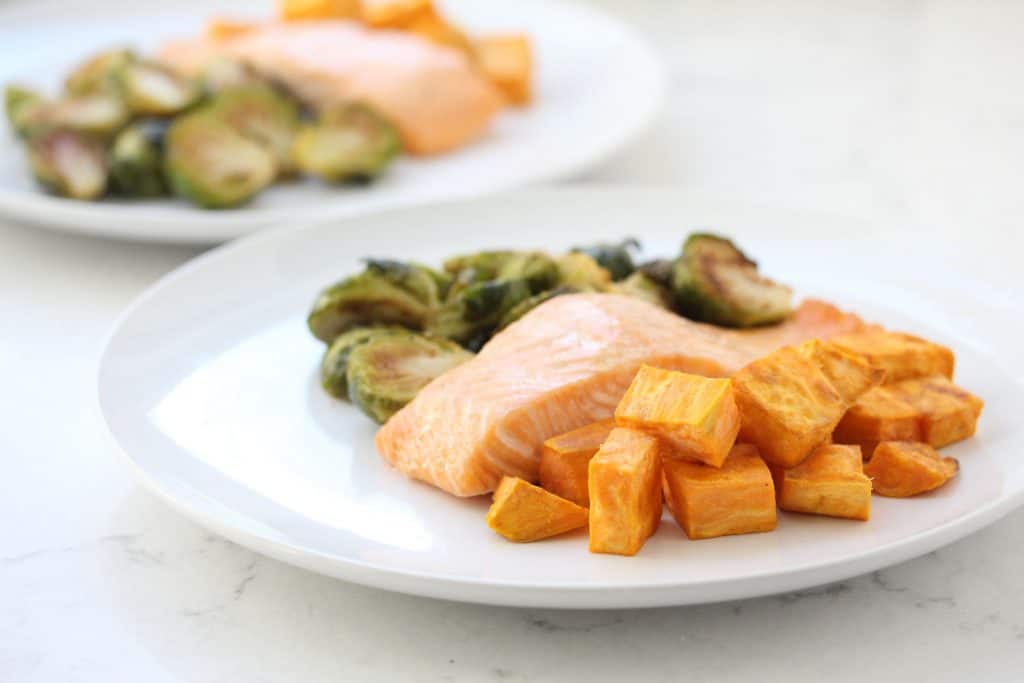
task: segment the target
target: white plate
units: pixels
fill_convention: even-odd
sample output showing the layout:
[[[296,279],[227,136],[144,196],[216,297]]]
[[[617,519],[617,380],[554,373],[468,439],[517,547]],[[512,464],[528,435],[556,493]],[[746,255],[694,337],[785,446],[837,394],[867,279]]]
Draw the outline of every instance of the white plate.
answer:
[[[441,4],[454,20],[474,31],[527,31],[535,43],[538,82],[536,102],[529,108],[501,113],[484,140],[450,154],[427,159],[402,158],[385,178],[368,188],[333,189],[312,181],[275,185],[246,207],[222,211],[203,211],[181,200],[89,203],[47,196],[36,187],[26,167],[22,145],[0,123],[0,216],[45,226],[112,237],[187,243],[223,241],[284,220],[322,220],[428,199],[464,197],[574,176],[601,162],[640,132],[659,108],[665,91],[665,71],[643,41],[627,28],[594,9],[580,5],[542,0],[495,2],[483,0],[444,0]],[[0,8],[0,84],[12,80],[57,89],[61,76],[83,56],[118,43],[152,48],[168,37],[196,35],[208,16],[267,16],[272,11],[268,2],[177,0],[171,3],[154,0],[79,0],[73,3],[42,0]]]
[[[549,190],[393,212],[353,221],[277,230],[215,250],[174,272],[142,295],[119,322],[102,357],[99,386],[102,411],[116,440],[148,486],[186,514],[231,539],[282,560],[351,581],[421,595],[498,604],[585,608],[667,605],[713,601],[791,590],[844,578],[907,559],[964,536],[1004,514],[1024,497],[1024,461],[1018,456],[1024,435],[1019,416],[1024,390],[1010,364],[1016,343],[1009,330],[1020,318],[1020,306],[990,295],[976,276],[959,277],[950,269],[933,279],[935,261],[873,236],[868,226],[833,217],[688,199],[675,193],[632,190]],[[380,461],[371,442],[375,427],[350,405],[326,397],[317,385],[317,367],[322,347],[305,329],[304,316],[318,289],[357,268],[359,258],[369,255],[436,261],[456,251],[499,246],[564,248],[602,238],[640,236],[653,254],[673,254],[685,230],[712,226],[738,236],[771,274],[897,329],[912,330],[955,347],[958,357],[957,381],[987,400],[977,437],[947,450],[962,462],[961,476],[939,491],[913,500],[875,499],[870,523],[782,514],[777,532],[690,542],[669,517],[636,558],[590,555],[584,533],[528,545],[509,544],[484,526],[487,499],[461,500],[404,478]]]

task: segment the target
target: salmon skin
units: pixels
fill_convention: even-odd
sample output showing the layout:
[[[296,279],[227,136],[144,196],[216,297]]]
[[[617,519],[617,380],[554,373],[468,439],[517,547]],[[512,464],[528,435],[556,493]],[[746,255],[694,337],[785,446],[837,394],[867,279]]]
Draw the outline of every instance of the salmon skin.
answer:
[[[407,476],[433,485],[457,496],[472,496],[492,492],[504,474],[535,482],[544,440],[611,416],[641,363],[708,376],[728,376],[747,363],[782,346],[859,330],[865,326],[861,319],[820,301],[805,301],[788,321],[776,326],[749,330],[731,330],[693,322],[639,299],[607,294],[576,294],[557,297],[541,305],[494,337],[475,358],[435,379],[378,431],[375,445],[384,459]]]
[[[449,151],[481,137],[504,103],[500,92],[474,69],[463,54],[454,49],[434,44],[419,36],[395,30],[372,30],[345,19],[272,23],[256,26],[237,36],[224,39],[203,38],[165,43],[160,58],[182,72],[194,76],[216,57],[226,57],[246,63],[262,75],[279,82],[317,110],[341,101],[364,100],[381,111],[397,128],[407,153],[426,155]]]

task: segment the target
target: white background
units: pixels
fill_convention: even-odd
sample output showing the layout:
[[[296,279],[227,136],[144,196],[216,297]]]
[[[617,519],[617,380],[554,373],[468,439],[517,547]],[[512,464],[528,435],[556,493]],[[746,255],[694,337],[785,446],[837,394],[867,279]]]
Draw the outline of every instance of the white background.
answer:
[[[94,370],[103,337],[118,312],[141,288],[196,253],[189,249],[116,244],[0,224],[0,681],[451,681],[808,680],[1021,680],[1024,668],[1024,510],[945,550],[869,576],[795,594],[698,608],[580,613],[505,609],[429,601],[347,585],[282,565],[220,540],[168,510],[134,483],[107,440],[94,404]],[[992,263],[990,282],[1016,298],[1023,282],[1018,270],[1024,181],[1024,2],[690,2],[603,0],[600,4],[647,33],[672,69],[669,107],[647,136],[582,182],[669,183],[744,200],[803,206],[856,215],[946,246],[953,257]]]

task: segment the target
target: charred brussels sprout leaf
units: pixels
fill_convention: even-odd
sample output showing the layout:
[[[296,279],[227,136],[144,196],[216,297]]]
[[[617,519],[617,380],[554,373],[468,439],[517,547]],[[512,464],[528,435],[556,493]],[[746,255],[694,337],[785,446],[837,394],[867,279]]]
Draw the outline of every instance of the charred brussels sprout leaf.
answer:
[[[553,298],[561,295],[574,293],[578,291],[571,287],[561,286],[554,289],[536,294],[520,302],[507,311],[502,317],[498,327],[499,331],[518,320],[538,306]]]
[[[155,119],[137,121],[121,131],[115,139],[110,151],[110,180],[113,190],[122,196],[131,197],[155,197],[167,194],[167,185],[164,178],[163,167],[163,155],[164,139],[168,125],[166,121]]]
[[[607,270],[599,265],[591,256],[578,252],[572,252],[561,257],[558,262],[559,276],[559,284],[577,289],[581,291],[606,291],[611,283],[611,276]]]
[[[201,94],[199,89],[193,82],[161,65],[151,61],[134,60],[121,64],[114,72],[114,78],[126,105],[134,114],[148,116],[167,116],[180,113],[196,102]]]
[[[363,273],[343,280],[320,293],[307,320],[310,330],[317,338],[329,343],[342,333],[357,327],[379,325],[393,325],[421,331],[432,319],[440,300],[438,285],[430,270],[421,266],[392,261],[371,261]]]
[[[786,318],[791,312],[791,289],[760,275],[756,263],[750,259],[729,240],[715,235],[701,233],[692,235],[684,243],[683,253],[674,265],[672,285],[676,308],[682,315],[692,319],[730,327],[748,327],[776,323]]]
[[[296,136],[291,152],[293,162],[301,170],[320,177],[329,182],[368,182],[381,175],[401,149],[397,129],[369,106],[358,103],[346,103],[324,112],[317,123],[302,127]]]
[[[263,147],[275,158],[280,169],[286,172],[290,167],[290,151],[299,125],[299,107],[295,102],[266,85],[253,84],[225,89],[217,94],[210,104],[210,111],[240,134]]]
[[[103,147],[92,138],[71,131],[54,130],[35,137],[29,142],[29,162],[36,179],[44,188],[57,195],[78,199],[93,199],[103,195],[107,180],[107,164]]]
[[[42,112],[46,109],[46,101],[41,95],[34,91],[14,85],[8,85],[5,89],[5,110],[8,121],[15,134],[23,138],[29,137],[40,121]]]
[[[437,313],[427,330],[432,336],[450,339],[473,351],[479,350],[494,332],[507,312],[533,294],[526,279],[494,280],[475,283],[466,287],[448,300]]]
[[[472,354],[448,341],[428,338],[414,333],[375,335],[351,350],[348,356],[346,376],[347,390],[352,400],[361,410],[378,423],[383,423],[408,403],[431,381],[445,372],[472,358]]]
[[[340,399],[348,399],[347,378],[348,359],[353,349],[377,336],[391,334],[412,334],[402,328],[396,327],[360,327],[348,331],[335,338],[326,349],[321,362],[320,373],[321,385],[328,394]]]
[[[134,61],[135,57],[132,51],[125,49],[113,49],[96,54],[79,65],[65,78],[65,91],[72,96],[77,96],[116,89],[116,80],[114,75],[121,67]]]
[[[671,309],[673,300],[670,289],[659,284],[643,272],[637,271],[620,282],[613,283],[609,291],[616,294],[642,299],[662,308]]]
[[[632,256],[631,251],[638,251],[641,245],[638,240],[630,237],[617,244],[600,243],[586,247],[575,247],[571,251],[582,253],[591,257],[602,267],[608,271],[613,281],[620,281],[631,275],[636,269]]]
[[[204,111],[198,111],[177,118],[168,130],[165,145],[165,176],[174,192],[200,206],[208,208],[226,208],[244,203],[272,182],[276,172],[275,160],[260,146],[243,137],[217,118]]]

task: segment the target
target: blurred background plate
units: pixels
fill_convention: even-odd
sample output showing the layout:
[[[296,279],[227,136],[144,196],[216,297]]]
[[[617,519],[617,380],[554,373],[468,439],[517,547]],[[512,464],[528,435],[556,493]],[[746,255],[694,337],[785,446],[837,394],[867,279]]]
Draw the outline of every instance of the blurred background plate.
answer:
[[[446,0],[440,4],[453,21],[472,31],[526,31],[534,41],[537,76],[536,100],[529,108],[502,112],[484,140],[452,153],[426,159],[402,158],[385,178],[369,188],[329,188],[313,181],[275,185],[245,207],[217,212],[205,211],[178,200],[90,203],[47,196],[34,184],[25,162],[23,150],[4,125],[0,138],[0,217],[53,228],[130,239],[188,243],[210,243],[230,239],[282,220],[321,220],[431,199],[465,197],[578,175],[620,149],[649,123],[661,104],[666,86],[663,67],[639,36],[599,11],[576,4],[538,0],[491,2],[480,0]],[[151,51],[167,38],[196,35],[210,16],[267,17],[274,11],[270,2],[180,0],[172,5],[156,0],[86,0],[74,3],[44,0],[12,4],[0,10],[0,44],[4,45],[4,59],[0,64],[0,83],[14,80],[55,90],[64,74],[81,59],[103,48],[123,43]]]
[[[276,230],[210,252],[166,277],[142,295],[120,320],[103,354],[99,376],[100,405],[110,430],[143,482],[186,515],[237,542],[294,565],[367,585],[427,596],[508,605],[587,608],[656,606],[718,601],[800,589],[868,572],[927,552],[977,530],[1024,501],[1024,461],[1018,456],[1024,432],[1018,411],[1024,400],[1015,330],[1022,313],[1019,299],[986,284],[987,260],[955,259],[919,242],[903,243],[863,222],[829,215],[711,200],[670,190],[539,190]],[[453,253],[495,247],[561,248],[631,235],[643,240],[647,255],[672,255],[686,231],[710,227],[734,236],[759,262],[767,274],[895,329],[912,331],[950,346],[957,352],[957,382],[987,400],[976,437],[944,451],[960,460],[961,476],[934,493],[911,500],[874,498],[870,523],[781,513],[777,532],[689,542],[669,519],[635,559],[589,554],[584,533],[528,545],[509,544],[485,527],[486,498],[458,499],[405,478],[385,465],[373,448],[374,425],[350,405],[328,398],[318,386],[317,370],[322,347],[307,331],[304,317],[317,290],[356,269],[364,255],[411,258],[432,264]]]

